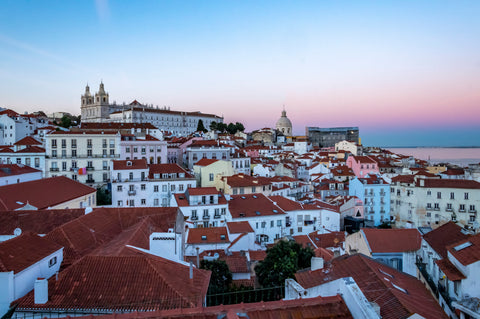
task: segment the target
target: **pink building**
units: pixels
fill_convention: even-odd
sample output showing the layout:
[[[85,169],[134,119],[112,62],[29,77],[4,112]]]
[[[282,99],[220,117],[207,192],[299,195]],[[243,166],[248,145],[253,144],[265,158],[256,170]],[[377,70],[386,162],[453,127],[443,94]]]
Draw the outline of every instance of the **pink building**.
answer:
[[[158,139],[152,136],[147,134],[144,136],[136,136],[132,134],[125,134],[121,136],[120,149],[120,160],[127,160],[146,159],[149,164],[158,164],[167,163],[167,142]]]
[[[363,178],[367,175],[373,175],[380,174],[378,164],[372,157],[368,156],[349,156],[346,162],[347,166],[352,169],[355,175],[359,178]]]

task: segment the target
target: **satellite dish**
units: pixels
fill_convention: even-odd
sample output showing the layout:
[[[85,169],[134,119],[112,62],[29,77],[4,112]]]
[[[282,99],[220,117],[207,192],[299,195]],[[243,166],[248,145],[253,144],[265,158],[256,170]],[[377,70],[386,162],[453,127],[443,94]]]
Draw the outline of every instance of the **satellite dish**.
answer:
[[[20,236],[22,232],[23,231],[19,228],[16,228],[14,231],[14,235],[16,236]]]

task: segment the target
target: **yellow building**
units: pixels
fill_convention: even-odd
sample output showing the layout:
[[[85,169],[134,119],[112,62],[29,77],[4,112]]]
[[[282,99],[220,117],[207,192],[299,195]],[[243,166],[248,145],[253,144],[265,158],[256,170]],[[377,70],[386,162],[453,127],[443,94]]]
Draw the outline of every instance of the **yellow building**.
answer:
[[[232,166],[232,162],[228,161],[212,159],[208,159],[204,158],[197,162],[193,167],[194,173],[199,187],[213,187],[217,185],[215,181],[220,179],[224,176],[231,176],[235,174],[235,170]]]

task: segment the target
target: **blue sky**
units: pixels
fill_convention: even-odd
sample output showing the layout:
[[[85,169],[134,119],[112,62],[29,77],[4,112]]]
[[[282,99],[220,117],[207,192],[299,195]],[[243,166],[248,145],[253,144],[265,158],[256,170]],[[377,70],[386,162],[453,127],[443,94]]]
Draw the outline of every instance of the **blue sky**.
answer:
[[[368,145],[479,145],[480,127],[480,1],[174,1],[3,1],[0,16],[0,105],[22,112],[34,110],[80,112],[80,97],[87,82],[95,92],[102,79],[112,101],[129,102],[133,100],[180,110],[199,111],[224,115],[226,121],[244,122],[248,130],[275,125],[284,104],[296,134],[304,134],[306,126],[359,126],[363,142]]]

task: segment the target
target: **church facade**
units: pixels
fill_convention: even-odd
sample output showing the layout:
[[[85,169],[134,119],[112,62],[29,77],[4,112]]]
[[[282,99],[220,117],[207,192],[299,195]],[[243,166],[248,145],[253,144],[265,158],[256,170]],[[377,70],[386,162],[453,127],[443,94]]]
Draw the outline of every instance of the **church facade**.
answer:
[[[212,114],[207,114],[199,112],[191,112],[175,111],[165,108],[160,108],[141,104],[136,100],[129,104],[110,104],[109,99],[109,95],[105,90],[102,82],[97,93],[92,94],[88,85],[86,87],[85,92],[81,97],[81,116],[82,122],[102,122],[106,123],[110,122],[121,123],[150,123],[159,129],[165,132],[170,132],[174,135],[179,136],[185,136],[196,131],[200,119],[207,130],[212,122],[223,122],[223,117]]]

